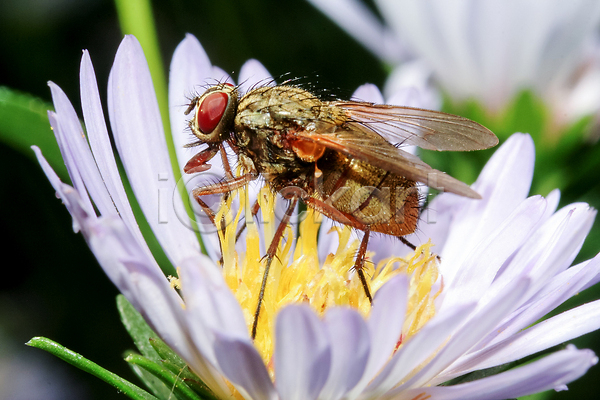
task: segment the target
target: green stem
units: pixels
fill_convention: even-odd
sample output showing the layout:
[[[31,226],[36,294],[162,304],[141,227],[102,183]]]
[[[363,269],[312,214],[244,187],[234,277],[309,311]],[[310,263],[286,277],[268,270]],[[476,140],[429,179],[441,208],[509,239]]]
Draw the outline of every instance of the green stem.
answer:
[[[158,400],[156,397],[117,375],[101,367],[97,364],[53,341],[43,337],[33,337],[26,345],[44,350],[77,367],[82,370],[91,374],[99,378],[113,386],[128,396],[133,399],[146,400]]]

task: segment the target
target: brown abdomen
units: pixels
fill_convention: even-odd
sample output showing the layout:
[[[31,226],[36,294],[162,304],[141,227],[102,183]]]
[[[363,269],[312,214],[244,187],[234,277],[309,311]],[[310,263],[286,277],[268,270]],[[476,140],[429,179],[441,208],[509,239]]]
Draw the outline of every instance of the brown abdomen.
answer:
[[[344,214],[353,216],[357,221],[368,226],[371,231],[397,236],[407,235],[415,231],[419,213],[419,203],[418,192],[415,182],[398,175],[393,174],[362,161],[351,159],[340,153],[333,151],[328,151],[324,156],[320,158],[317,164],[323,175],[318,181],[315,190],[325,201]]]

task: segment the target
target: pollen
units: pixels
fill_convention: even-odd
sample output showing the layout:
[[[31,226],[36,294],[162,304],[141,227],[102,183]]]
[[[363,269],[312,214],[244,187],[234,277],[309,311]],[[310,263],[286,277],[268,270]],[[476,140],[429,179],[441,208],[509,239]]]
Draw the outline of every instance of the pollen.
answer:
[[[331,306],[347,306],[357,309],[365,318],[369,317],[371,306],[353,266],[360,242],[348,226],[334,227],[328,234],[337,235],[339,240],[337,251],[328,255],[320,264],[317,245],[322,215],[309,209],[301,214],[299,226],[291,225],[287,227],[270,269],[254,342],[266,365],[272,374],[275,322],[278,311],[286,305],[294,303],[308,303],[321,317]],[[235,197],[248,191],[239,191],[223,203],[214,220],[225,220],[225,229],[219,232],[223,257],[222,268],[225,280],[242,307],[249,331],[251,331],[266,262],[260,250],[270,244],[277,228],[275,213],[276,197],[264,187],[258,197],[262,222],[258,226],[251,216],[247,200],[240,196],[240,206],[236,214],[232,212],[231,205]],[[434,300],[443,290],[443,283],[438,271],[438,258],[431,251],[432,243],[428,242],[418,247],[415,252],[403,257],[393,257],[380,261],[376,266],[367,260],[374,255],[367,252],[366,275],[370,278],[368,283],[373,294],[395,275],[406,274],[410,282],[408,306],[402,333],[398,340],[398,348],[436,314]],[[235,251],[236,235],[241,217],[246,211],[246,250],[243,255]]]

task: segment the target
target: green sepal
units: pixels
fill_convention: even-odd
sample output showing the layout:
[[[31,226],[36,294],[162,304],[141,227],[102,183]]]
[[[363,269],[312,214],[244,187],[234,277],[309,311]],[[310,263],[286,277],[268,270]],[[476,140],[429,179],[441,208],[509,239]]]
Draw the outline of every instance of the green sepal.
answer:
[[[172,372],[176,374],[195,391],[205,398],[217,399],[212,392],[203,382],[199,377],[192,372],[184,361],[168,346],[161,340],[157,338],[150,338],[150,342],[151,344],[162,359],[160,364]]]
[[[121,320],[125,328],[133,340],[135,345],[142,355],[152,361],[158,362],[162,359],[158,353],[156,352],[150,342],[150,338],[158,338],[158,336],[148,325],[141,315],[123,295],[119,294],[116,299],[117,305]]]
[[[128,301],[123,295],[117,295],[117,306],[123,323],[126,329],[134,341],[137,348],[144,357],[164,367],[174,374],[179,376],[184,382],[204,399],[215,399],[214,395],[198,376],[191,372],[184,361],[165,343],[161,340],[155,332],[151,329],[143,318]],[[160,392],[154,391],[154,387],[161,391],[160,386],[146,376],[148,373],[144,374],[133,368],[134,364],[130,364],[138,376],[158,395]]]
[[[124,394],[132,399],[141,400],[158,400],[158,398],[139,387],[111,372],[101,367],[97,364],[85,358],[79,354],[49,339],[42,337],[35,337],[26,343],[26,345],[44,350],[75,366],[80,369],[93,375],[101,379],[116,388]]]
[[[168,387],[170,387],[173,393],[178,399],[187,400],[203,400],[207,397],[202,397],[193,390],[181,379],[179,375],[172,372],[161,363],[154,362],[140,355],[131,353],[124,359],[129,363],[139,366],[147,371],[163,382]]]
[[[35,156],[30,146],[37,145],[42,151],[44,156],[63,181],[68,181],[68,173],[62,158],[54,135],[52,131],[48,120],[47,111],[53,109],[52,105],[36,97],[0,85],[0,141],[1,141],[35,161]]]
[[[167,385],[154,375],[143,368],[137,365],[131,363],[127,363],[131,369],[135,374],[153,394],[162,400],[178,400],[178,397],[174,395],[172,390]]]

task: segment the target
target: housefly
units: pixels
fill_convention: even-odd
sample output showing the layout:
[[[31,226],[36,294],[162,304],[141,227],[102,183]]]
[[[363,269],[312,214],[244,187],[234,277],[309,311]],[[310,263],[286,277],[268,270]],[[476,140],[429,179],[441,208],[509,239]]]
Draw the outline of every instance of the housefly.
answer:
[[[467,151],[484,149],[497,145],[498,139],[490,130],[475,122],[462,117],[430,110],[353,101],[324,101],[309,91],[293,85],[265,86],[252,89],[240,97],[239,88],[228,83],[221,83],[211,87],[201,95],[192,99],[186,114],[194,113],[188,125],[198,140],[188,146],[207,145],[191,159],[183,169],[187,174],[210,169],[209,161],[220,152],[225,165],[225,178],[221,182],[193,189],[193,197],[210,213],[202,199],[204,195],[229,193],[262,176],[272,190],[290,200],[286,211],[267,250],[265,269],[255,313],[252,334],[254,339],[271,262],[298,200],[333,220],[364,232],[354,267],[368,298],[372,299],[364,271],[365,255],[370,232],[377,232],[397,237],[414,249],[403,237],[415,231],[420,212],[417,182],[460,195],[476,199],[481,197],[466,184],[432,168],[417,157],[402,149],[399,145],[415,145],[423,149],[443,151]],[[242,172],[235,177],[227,163],[224,142],[235,152]],[[256,204],[252,213],[259,212]]]

